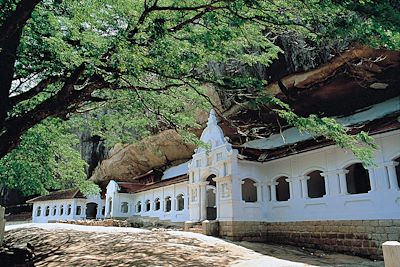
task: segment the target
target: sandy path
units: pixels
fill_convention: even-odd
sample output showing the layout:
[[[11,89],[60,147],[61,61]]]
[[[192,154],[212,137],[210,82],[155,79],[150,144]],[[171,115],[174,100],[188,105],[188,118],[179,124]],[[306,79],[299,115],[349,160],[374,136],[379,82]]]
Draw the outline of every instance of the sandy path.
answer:
[[[35,266],[158,266],[248,266],[255,267],[260,266],[293,267],[310,265],[283,260],[257,253],[251,250],[219,239],[198,234],[176,231],[154,230],[150,231],[141,229],[91,226],[85,226],[62,224],[25,224],[25,225],[6,226],[6,241],[14,244],[30,242],[35,248]]]
[[[158,229],[150,230],[134,228],[127,228],[92,226],[86,226],[63,224],[33,224],[6,225],[6,241],[16,244],[28,242],[35,246],[35,252],[37,256],[35,266],[181,266],[224,266],[247,267],[320,266],[353,267],[384,267],[383,261],[376,262],[357,257],[335,253],[328,253],[321,251],[309,251],[296,247],[249,242],[229,242],[221,239],[194,233]]]

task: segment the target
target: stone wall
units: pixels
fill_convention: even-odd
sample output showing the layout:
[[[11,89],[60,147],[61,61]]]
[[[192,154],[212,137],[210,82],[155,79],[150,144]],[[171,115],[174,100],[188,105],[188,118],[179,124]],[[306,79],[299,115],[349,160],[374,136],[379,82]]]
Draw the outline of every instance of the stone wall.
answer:
[[[389,240],[394,241],[400,241],[400,220],[344,220],[342,221],[318,221],[296,222],[240,222],[236,221],[232,222],[220,222],[219,231],[220,235],[229,239],[250,241],[265,242],[293,245],[313,249],[319,249],[327,251],[331,251],[342,252],[374,259],[382,259],[382,243]]]
[[[100,226],[119,227],[129,227],[129,223],[127,221],[110,219],[105,219],[107,220],[59,220],[49,221],[49,223],[61,223],[72,224],[90,226]]]

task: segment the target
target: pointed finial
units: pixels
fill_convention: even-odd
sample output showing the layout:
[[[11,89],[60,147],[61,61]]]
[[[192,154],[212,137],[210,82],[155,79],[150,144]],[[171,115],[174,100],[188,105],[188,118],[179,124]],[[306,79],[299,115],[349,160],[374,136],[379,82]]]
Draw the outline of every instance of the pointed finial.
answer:
[[[208,120],[207,125],[207,126],[216,125],[218,124],[215,114],[215,113],[214,109],[211,109]]]

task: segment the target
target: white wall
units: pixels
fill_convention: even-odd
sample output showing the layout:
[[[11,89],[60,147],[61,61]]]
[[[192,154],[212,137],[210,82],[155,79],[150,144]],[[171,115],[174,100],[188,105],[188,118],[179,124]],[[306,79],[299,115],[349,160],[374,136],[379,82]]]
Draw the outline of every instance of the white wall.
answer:
[[[99,198],[101,197],[93,197],[86,199],[66,199],[46,201],[33,202],[32,221],[34,223],[47,223],[48,221],[59,220],[71,220],[86,219],[86,204],[93,202],[97,204],[97,219],[103,218],[103,215],[101,213],[102,208],[104,205],[104,201]],[[76,213],[78,205],[81,207],[81,212],[78,216]],[[40,206],[41,210],[40,216],[37,216],[37,210]],[[46,207],[49,207],[50,211],[48,216],[46,216]],[[70,214],[67,214],[68,210],[68,205],[72,206]],[[55,215],[53,215],[54,207],[56,211]],[[63,207],[63,212],[61,215],[61,207]]]
[[[114,181],[110,181],[107,192],[106,213],[108,213],[109,199],[112,199],[112,208],[110,213],[110,217],[117,218],[127,218],[134,215],[151,217],[155,217],[164,220],[169,220],[173,222],[183,222],[189,220],[188,203],[188,199],[187,182],[175,184],[163,187],[133,194],[123,193],[118,193],[118,188],[113,186]],[[184,209],[179,211],[177,209],[177,204],[176,197],[181,194],[184,196]],[[167,212],[165,210],[165,198],[171,197],[171,211]],[[128,202],[128,212],[123,214],[121,207],[123,202]],[[160,209],[155,211],[155,201],[158,197],[160,200]],[[146,201],[150,200],[150,211],[146,211]],[[137,213],[137,204],[140,200],[141,204],[141,211]]]
[[[135,209],[133,214],[136,215],[161,218],[159,219],[164,220],[169,220],[173,222],[183,222],[189,220],[188,197],[188,191],[187,182],[172,185],[151,190],[138,193],[134,195],[134,202],[133,202]],[[184,198],[184,209],[179,211],[177,205],[177,196],[182,194]],[[165,200],[167,197],[171,197],[171,211],[167,212],[165,210]],[[160,209],[155,211],[155,201],[158,197],[160,200]],[[146,211],[146,207],[145,202],[150,199],[151,207],[150,211]],[[136,206],[139,200],[142,206],[141,212],[136,212]]]
[[[400,156],[400,130],[373,136],[380,147],[375,154],[375,161],[376,165],[368,170],[371,187],[369,193],[353,194],[347,194],[345,169],[352,163],[358,162],[352,152],[332,146],[287,157],[263,163],[246,161],[238,159],[238,152],[234,149],[221,137],[222,133],[212,120],[204,140],[211,144],[211,152],[201,149],[197,150],[189,164],[189,182],[181,183],[134,194],[118,193],[119,188],[117,182],[111,181],[107,187],[106,202],[106,213],[112,217],[121,218],[136,215],[154,217],[175,222],[182,222],[187,220],[198,221],[205,219],[206,205],[207,177],[212,174],[217,176],[213,179],[216,183],[216,193],[217,219],[221,221],[281,221],[340,220],[395,219],[400,219],[400,192],[395,171],[395,164],[394,160]],[[321,171],[324,177],[326,194],[320,198],[309,198],[307,193],[307,174],[315,170]],[[274,191],[276,179],[281,176],[286,176],[290,186],[290,199],[286,201],[276,201]],[[246,177],[253,180],[257,189],[257,201],[251,203],[242,201],[241,183]],[[180,194],[184,195],[185,203],[183,211],[177,211],[176,197]],[[171,197],[172,203],[170,212],[165,212],[165,200],[167,196]],[[121,213],[121,206],[122,202],[128,202],[129,209],[127,213]],[[161,210],[155,210],[154,200],[159,198],[161,202]],[[151,210],[147,212],[145,204],[148,199],[151,204]],[[136,212],[138,200],[141,202],[141,212]],[[217,136],[220,142],[213,142],[212,136]],[[110,201],[112,199],[112,209],[110,210]]]
[[[345,178],[343,171],[347,166],[358,161],[351,152],[333,146],[264,163],[260,163],[244,161],[238,161],[232,170],[233,220],[291,221],[316,220],[347,220],[370,219],[400,219],[400,193],[394,171],[393,160],[400,155],[400,130],[374,136],[381,148],[375,153],[375,160],[376,166],[369,169],[371,189],[368,193],[348,195],[345,182],[340,185],[341,176]],[[321,170],[325,176],[325,185],[327,193],[324,197],[310,199],[303,191],[301,180],[305,178],[306,174],[314,170]],[[288,201],[275,201],[273,191],[271,200],[268,186],[275,187],[274,179],[284,175],[288,177],[292,195]],[[257,181],[258,193],[258,201],[254,203],[245,203],[241,198],[240,181],[245,178],[251,178]],[[229,220],[229,218],[220,218],[220,220]]]

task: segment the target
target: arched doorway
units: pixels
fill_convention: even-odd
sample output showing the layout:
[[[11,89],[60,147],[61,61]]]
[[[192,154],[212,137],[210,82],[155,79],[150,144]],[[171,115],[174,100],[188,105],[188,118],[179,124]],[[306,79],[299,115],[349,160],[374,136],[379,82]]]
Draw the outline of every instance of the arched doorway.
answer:
[[[97,211],[97,206],[99,206],[95,203],[87,203],[86,206],[86,219],[96,219]]]
[[[209,220],[215,220],[217,217],[216,197],[216,184],[214,180],[212,179],[216,177],[215,175],[211,175],[205,180],[209,183],[206,187],[206,200],[205,198],[206,204],[206,219]]]

